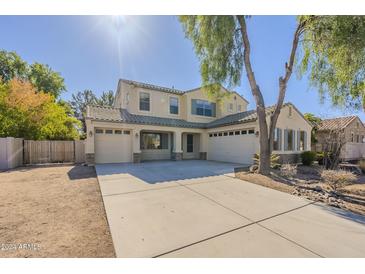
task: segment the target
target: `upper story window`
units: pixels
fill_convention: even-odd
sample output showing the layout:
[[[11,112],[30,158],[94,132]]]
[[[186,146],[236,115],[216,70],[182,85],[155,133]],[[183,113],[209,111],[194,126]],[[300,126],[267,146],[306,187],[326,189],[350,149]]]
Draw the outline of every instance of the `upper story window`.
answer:
[[[139,95],[139,109],[143,111],[150,111],[150,94],[145,92],[140,92]]]
[[[229,103],[228,106],[228,110],[229,112],[233,112],[233,103]]]
[[[179,99],[176,97],[170,97],[169,104],[170,102],[169,106],[170,110],[170,114],[178,114],[179,112]]]
[[[211,103],[207,101],[204,100],[192,99],[192,114],[197,115],[211,117],[215,117],[216,115],[216,105],[215,103]]]

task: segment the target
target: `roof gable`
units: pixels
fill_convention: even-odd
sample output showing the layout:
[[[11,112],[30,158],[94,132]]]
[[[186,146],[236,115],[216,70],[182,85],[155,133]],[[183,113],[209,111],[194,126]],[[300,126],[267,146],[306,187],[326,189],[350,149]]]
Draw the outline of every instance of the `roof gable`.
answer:
[[[349,125],[356,119],[363,125],[360,119],[356,116],[348,116],[346,117],[339,117],[335,118],[327,119],[322,120],[320,124],[318,126],[318,131],[325,131],[336,130],[340,130],[344,129]]]

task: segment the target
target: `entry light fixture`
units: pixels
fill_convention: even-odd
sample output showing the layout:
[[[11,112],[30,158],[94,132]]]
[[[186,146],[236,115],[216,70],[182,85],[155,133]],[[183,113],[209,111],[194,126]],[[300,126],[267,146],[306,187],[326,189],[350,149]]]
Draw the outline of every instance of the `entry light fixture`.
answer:
[[[89,132],[89,137],[92,137],[93,133],[91,129]]]

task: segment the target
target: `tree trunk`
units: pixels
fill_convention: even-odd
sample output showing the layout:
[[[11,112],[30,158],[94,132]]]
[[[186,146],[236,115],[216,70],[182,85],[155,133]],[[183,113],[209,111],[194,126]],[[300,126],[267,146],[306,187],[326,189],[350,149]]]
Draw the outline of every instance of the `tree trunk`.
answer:
[[[259,132],[260,154],[259,152],[260,158],[258,171],[260,174],[267,175],[270,171],[270,159],[273,148],[274,134],[277,122],[284,100],[288,82],[291,76],[297,48],[300,36],[303,31],[305,22],[301,22],[299,23],[295,32],[290,55],[289,62],[285,64],[286,71],[285,76],[279,78],[279,93],[277,102],[274,110],[270,117],[270,125],[269,129],[266,119],[266,113],[264,100],[259,87],[257,84],[250,60],[250,46],[245,19],[245,17],[241,15],[242,16],[236,16],[240,26],[240,30],[244,47],[244,63],[251,90],[252,93],[255,99],[260,133]]]

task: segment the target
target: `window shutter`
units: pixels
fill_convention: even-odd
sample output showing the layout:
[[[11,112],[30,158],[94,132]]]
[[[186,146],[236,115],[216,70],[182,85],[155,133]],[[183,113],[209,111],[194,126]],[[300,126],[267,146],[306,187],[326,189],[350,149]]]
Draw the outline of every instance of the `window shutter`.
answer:
[[[282,129],[278,129],[278,148],[281,152],[282,148]]]
[[[284,150],[287,151],[288,149],[288,131],[286,128],[284,131]]]
[[[216,117],[216,103],[211,103],[212,109],[212,116],[215,117]]]
[[[300,144],[301,132],[299,129],[297,132],[297,149],[295,150],[300,151]]]
[[[191,101],[191,112],[192,114],[196,114],[196,110],[197,106],[196,101],[197,100],[193,99]]]

